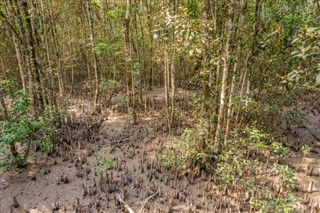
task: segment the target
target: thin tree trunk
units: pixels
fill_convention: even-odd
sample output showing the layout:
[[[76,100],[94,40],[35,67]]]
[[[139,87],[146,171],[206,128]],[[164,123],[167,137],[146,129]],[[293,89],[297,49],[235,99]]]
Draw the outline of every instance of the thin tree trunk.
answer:
[[[230,128],[230,124],[233,119],[234,106],[233,101],[234,94],[235,82],[237,78],[237,74],[239,73],[241,60],[241,50],[243,33],[242,29],[238,29],[237,42],[237,46],[235,62],[234,67],[232,80],[230,89],[227,116],[225,131],[225,138],[224,136],[225,145],[228,141]],[[244,22],[245,23],[247,7],[248,0],[242,0],[238,2],[240,4],[238,8],[242,9],[237,25],[239,26],[243,26]],[[233,36],[236,37],[236,36],[237,35]],[[239,81],[241,80],[240,78]]]
[[[29,13],[30,9],[26,0],[23,0],[23,6],[24,14],[26,18],[26,29],[28,41],[28,57],[31,69],[29,75],[34,71],[35,75],[36,85],[35,83],[34,88],[33,95],[31,92],[31,96],[33,96],[35,107],[34,105],[35,111],[36,116],[37,114],[39,109],[41,112],[44,108],[44,104],[41,89],[42,91],[41,78],[39,64],[38,64],[36,51],[35,46],[35,42],[32,31],[33,31],[31,19],[33,15]]]
[[[232,32],[233,26],[233,16],[232,16],[234,12],[234,1],[236,0],[232,0],[232,4],[229,9],[229,17],[227,25],[226,39],[225,43],[224,52],[225,56],[224,60],[224,64],[222,72],[221,87],[219,106],[218,116],[218,120],[216,130],[215,138],[214,142],[216,143],[220,143],[220,139],[222,131],[224,114],[226,102],[227,90],[227,80],[229,71],[230,59],[230,40]],[[226,146],[226,141],[225,144]]]
[[[24,70],[22,66],[22,60],[20,52],[19,46],[16,40],[15,34],[13,32],[12,34],[12,38],[14,43],[15,53],[16,51],[16,56],[18,64],[19,71],[22,84],[23,91],[26,91],[26,86]]]
[[[22,61],[21,54],[18,42],[17,41],[15,33],[12,31],[11,30],[11,34],[14,46],[14,49],[16,53],[16,57],[18,62],[18,66],[21,80],[22,86],[23,91],[26,91],[26,86],[24,70],[22,66]],[[8,8],[6,6],[6,11],[8,15],[9,19],[11,17],[11,13],[10,15]]]
[[[93,66],[95,81],[95,90],[94,101],[94,105],[95,109],[98,107],[99,103],[99,71],[97,65],[97,56],[95,50],[95,38],[93,24],[92,16],[91,12],[91,8],[89,2],[89,0],[86,0],[87,13],[89,26],[90,36],[90,42],[93,53]]]
[[[56,97],[54,90],[55,86],[54,85],[54,76],[52,70],[51,56],[50,53],[48,37],[47,29],[47,25],[45,21],[45,6],[43,0],[40,1],[41,13],[42,21],[43,41],[43,49],[45,50],[46,54],[47,71],[47,75],[49,83],[48,89],[49,91],[50,97],[48,97],[49,101],[49,103],[53,106],[55,111],[57,112]]]
[[[175,63],[176,63],[175,58],[175,52],[176,54],[175,46],[176,42],[175,33],[175,27],[173,27],[172,33],[172,37],[173,49],[171,59],[170,77],[171,83],[171,105],[170,120],[169,133],[171,132],[172,126],[174,125],[175,103],[175,74],[176,70]],[[178,11],[177,11],[178,9],[177,0],[174,0],[174,4],[173,8],[174,14],[172,15],[176,16]]]
[[[53,14],[51,0],[47,0],[48,6],[49,18],[51,27],[50,27],[53,40],[53,44],[55,56],[57,67],[57,74],[59,90],[59,96],[62,97],[64,96],[64,86],[62,76],[62,72],[63,68],[61,64],[60,50],[59,45],[59,41],[57,37],[57,32],[55,20],[53,16]]]
[[[164,63],[164,82],[165,96],[166,114],[166,125],[168,131],[169,129],[170,122],[169,119],[169,58],[167,50],[167,41],[165,41],[165,46]]]
[[[73,59],[74,55],[74,54],[72,42],[70,42],[70,49],[72,58],[71,59],[71,82],[70,95],[74,94],[73,93],[74,87],[74,57]]]
[[[133,119],[133,124],[136,124],[137,120],[136,109],[134,98],[135,98],[133,76],[131,72],[132,66],[132,55],[130,43],[130,14],[131,0],[127,0],[126,3],[126,11],[124,21],[124,45],[126,60],[126,68],[127,68],[125,76],[126,76],[127,93],[128,99],[128,111],[131,115]]]

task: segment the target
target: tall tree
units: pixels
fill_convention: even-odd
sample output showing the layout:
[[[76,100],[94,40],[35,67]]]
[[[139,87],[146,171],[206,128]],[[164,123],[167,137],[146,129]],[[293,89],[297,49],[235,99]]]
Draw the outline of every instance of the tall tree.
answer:
[[[90,44],[92,49],[93,59],[93,66],[94,76],[95,88],[94,103],[95,107],[98,107],[99,103],[99,98],[100,100],[99,93],[99,80],[100,76],[98,67],[97,62],[97,56],[95,50],[95,38],[93,21],[92,14],[92,10],[91,5],[89,0],[86,0],[86,5],[88,20],[89,26]]]

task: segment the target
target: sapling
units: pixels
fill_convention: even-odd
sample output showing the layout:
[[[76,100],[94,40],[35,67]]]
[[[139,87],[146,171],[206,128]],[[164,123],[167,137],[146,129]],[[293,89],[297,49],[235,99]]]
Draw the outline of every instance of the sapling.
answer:
[[[301,146],[300,150],[303,154],[303,157],[301,161],[301,165],[303,165],[304,161],[304,159],[306,156],[310,156],[311,151],[311,147],[307,145],[306,146],[305,144]]]

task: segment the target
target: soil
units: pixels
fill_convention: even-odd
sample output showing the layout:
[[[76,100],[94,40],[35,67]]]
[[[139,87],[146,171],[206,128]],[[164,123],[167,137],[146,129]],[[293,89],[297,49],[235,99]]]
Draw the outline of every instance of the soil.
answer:
[[[72,117],[66,121],[67,125],[61,129],[61,144],[56,152],[50,157],[38,157],[34,159],[30,159],[27,167],[0,174],[0,213],[15,212],[123,212],[132,210],[136,212],[246,212],[246,209],[240,209],[233,200],[219,193],[218,186],[211,173],[204,170],[186,171],[181,172],[161,166],[157,153],[165,147],[167,143],[181,134],[181,128],[177,128],[169,136],[165,130],[162,90],[157,90],[154,109],[138,115],[138,121],[135,125],[129,116],[121,114],[114,109],[109,109],[101,115],[95,114],[86,101],[73,101],[70,111]],[[286,161],[295,170],[295,178],[299,187],[296,195],[301,198],[300,203],[304,212],[311,212],[320,202],[320,161],[319,157],[320,147],[320,117],[318,113],[314,112],[307,115],[305,123],[301,126],[292,126],[286,135],[287,145],[292,149],[290,157]],[[312,148],[311,156],[304,156],[300,151],[294,151],[303,144],[309,144]],[[181,92],[181,104],[187,96]],[[103,156],[101,161],[97,156]]]

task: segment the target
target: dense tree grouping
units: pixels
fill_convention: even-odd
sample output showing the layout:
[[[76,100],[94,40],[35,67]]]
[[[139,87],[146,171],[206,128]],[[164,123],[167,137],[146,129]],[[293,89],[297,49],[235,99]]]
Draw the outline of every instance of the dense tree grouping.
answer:
[[[164,87],[166,130],[170,133],[179,119],[176,106],[177,100],[176,91],[180,88],[191,90],[196,94],[191,105],[193,110],[188,118],[194,131],[187,130],[182,137],[195,138],[197,150],[217,149],[216,153],[224,155],[223,148],[233,143],[234,139],[251,128],[249,135],[258,140],[267,136],[260,132],[276,132],[283,118],[292,107],[293,97],[307,89],[315,89],[320,83],[320,66],[319,62],[320,40],[320,2],[315,0],[119,0],[1,0],[0,5],[0,86],[1,118],[4,122],[3,135],[15,134],[14,138],[6,138],[1,141],[8,145],[13,156],[18,156],[14,140],[30,141],[39,136],[35,132],[41,131],[42,137],[53,138],[53,126],[44,125],[50,121],[52,125],[61,123],[61,112],[62,102],[70,97],[83,97],[92,101],[95,110],[99,112],[111,104],[111,99],[118,93],[124,93],[126,112],[132,116],[135,124],[139,112],[145,112],[154,107],[154,90],[158,87]],[[25,131],[15,131],[23,126]]]

